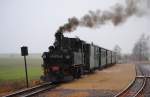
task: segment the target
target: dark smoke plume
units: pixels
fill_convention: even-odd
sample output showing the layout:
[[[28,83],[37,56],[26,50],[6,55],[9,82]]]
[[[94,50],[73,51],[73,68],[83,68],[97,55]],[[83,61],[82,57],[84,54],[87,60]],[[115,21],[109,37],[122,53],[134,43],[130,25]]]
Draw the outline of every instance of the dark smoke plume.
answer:
[[[73,31],[79,26],[87,27],[92,28],[96,28],[101,26],[102,25],[106,24],[107,22],[111,22],[116,26],[124,22],[130,17],[134,15],[136,16],[140,16],[144,15],[145,11],[141,9],[143,8],[140,8],[142,3],[147,4],[148,8],[150,4],[149,3],[150,1],[148,0],[126,0],[126,5],[124,6],[120,4],[116,4],[116,5],[112,7],[110,11],[103,11],[99,10],[93,11],[89,11],[89,13],[85,15],[80,19],[75,18],[77,17],[70,18],[68,19],[68,23],[65,24],[59,28],[57,32],[61,32],[62,33],[67,32],[71,32]]]

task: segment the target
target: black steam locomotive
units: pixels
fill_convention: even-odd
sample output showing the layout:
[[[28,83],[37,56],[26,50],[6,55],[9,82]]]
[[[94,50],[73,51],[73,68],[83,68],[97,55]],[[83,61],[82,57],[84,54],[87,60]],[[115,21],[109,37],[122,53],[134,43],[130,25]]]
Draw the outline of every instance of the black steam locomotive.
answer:
[[[116,63],[116,57],[115,53],[111,51],[98,46],[93,44],[86,43],[85,41],[81,40],[78,38],[72,38],[64,37],[63,34],[64,33],[58,32],[55,35],[56,39],[55,40],[54,45],[49,47],[49,51],[48,52],[44,52],[42,56],[43,60],[43,62],[42,66],[44,71],[44,75],[41,77],[43,81],[59,82],[71,80],[76,78],[80,78],[81,76],[82,75],[89,72],[93,72],[96,69],[100,69],[111,65]]]

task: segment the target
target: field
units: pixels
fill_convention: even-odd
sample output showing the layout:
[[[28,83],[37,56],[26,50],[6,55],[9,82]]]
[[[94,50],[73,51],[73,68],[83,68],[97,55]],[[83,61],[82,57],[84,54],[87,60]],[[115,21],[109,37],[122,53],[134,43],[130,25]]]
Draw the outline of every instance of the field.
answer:
[[[12,55],[0,55],[0,86],[5,86],[5,85],[9,86],[13,86],[11,87],[14,88],[13,85],[14,84],[20,84],[21,82],[21,85],[17,85],[19,86],[16,88],[21,88],[20,86],[24,87],[23,86],[25,85],[25,74],[24,61],[23,57],[22,57],[19,55],[14,54]],[[30,83],[32,83],[32,81],[39,80],[40,80],[40,76],[42,75],[42,70],[41,66],[42,62],[42,59],[40,54],[35,54],[37,55],[33,55],[27,56],[27,63],[29,79]]]

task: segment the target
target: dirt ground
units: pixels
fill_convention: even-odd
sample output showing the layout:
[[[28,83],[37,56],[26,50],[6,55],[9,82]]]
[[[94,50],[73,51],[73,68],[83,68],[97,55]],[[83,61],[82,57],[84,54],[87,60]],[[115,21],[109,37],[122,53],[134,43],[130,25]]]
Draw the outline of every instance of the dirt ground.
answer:
[[[2,88],[0,88],[0,97],[6,95],[15,91],[22,90],[20,89],[25,89],[26,87],[26,82],[23,80],[19,80],[21,81],[14,81],[10,82],[12,81],[8,81],[1,83],[0,82],[0,87],[4,87]],[[41,83],[40,82],[39,80],[33,80],[29,82],[30,87],[35,86]]]
[[[81,79],[75,80],[69,83],[67,83],[63,84],[55,89],[54,89],[47,93],[43,94],[44,96],[49,97],[94,97],[109,97],[114,96],[114,94],[120,91],[126,87],[135,77],[136,73],[135,72],[135,65],[129,64],[117,64],[113,66],[99,71],[97,70],[95,73],[88,75],[83,76]]]

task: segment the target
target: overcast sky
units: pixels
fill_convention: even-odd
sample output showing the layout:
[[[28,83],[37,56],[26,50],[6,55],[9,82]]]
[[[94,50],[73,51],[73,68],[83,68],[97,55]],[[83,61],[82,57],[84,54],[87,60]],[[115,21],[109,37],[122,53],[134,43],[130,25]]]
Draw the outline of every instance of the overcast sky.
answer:
[[[20,53],[20,47],[24,45],[28,46],[29,48],[29,53],[41,53],[48,50],[48,47],[53,44],[54,40],[54,34],[60,26],[67,22],[68,18],[71,17],[75,16],[79,18],[80,18],[90,10],[95,10],[99,9],[104,10],[110,10],[110,7],[116,4],[116,3],[120,3],[123,4],[125,0],[0,0],[0,53]],[[65,36],[71,37],[75,37],[78,36],[79,38],[88,42],[93,42],[93,43],[101,46],[108,49],[113,49],[116,44],[117,44],[122,48],[122,52],[125,53],[131,53],[134,44],[143,32],[144,33],[150,36],[150,15],[146,15],[144,16],[139,18],[139,17],[134,16],[130,18],[124,23],[116,27],[111,24],[111,23],[104,25],[97,29],[91,29],[83,27],[79,27],[77,30],[72,33],[65,33]]]

